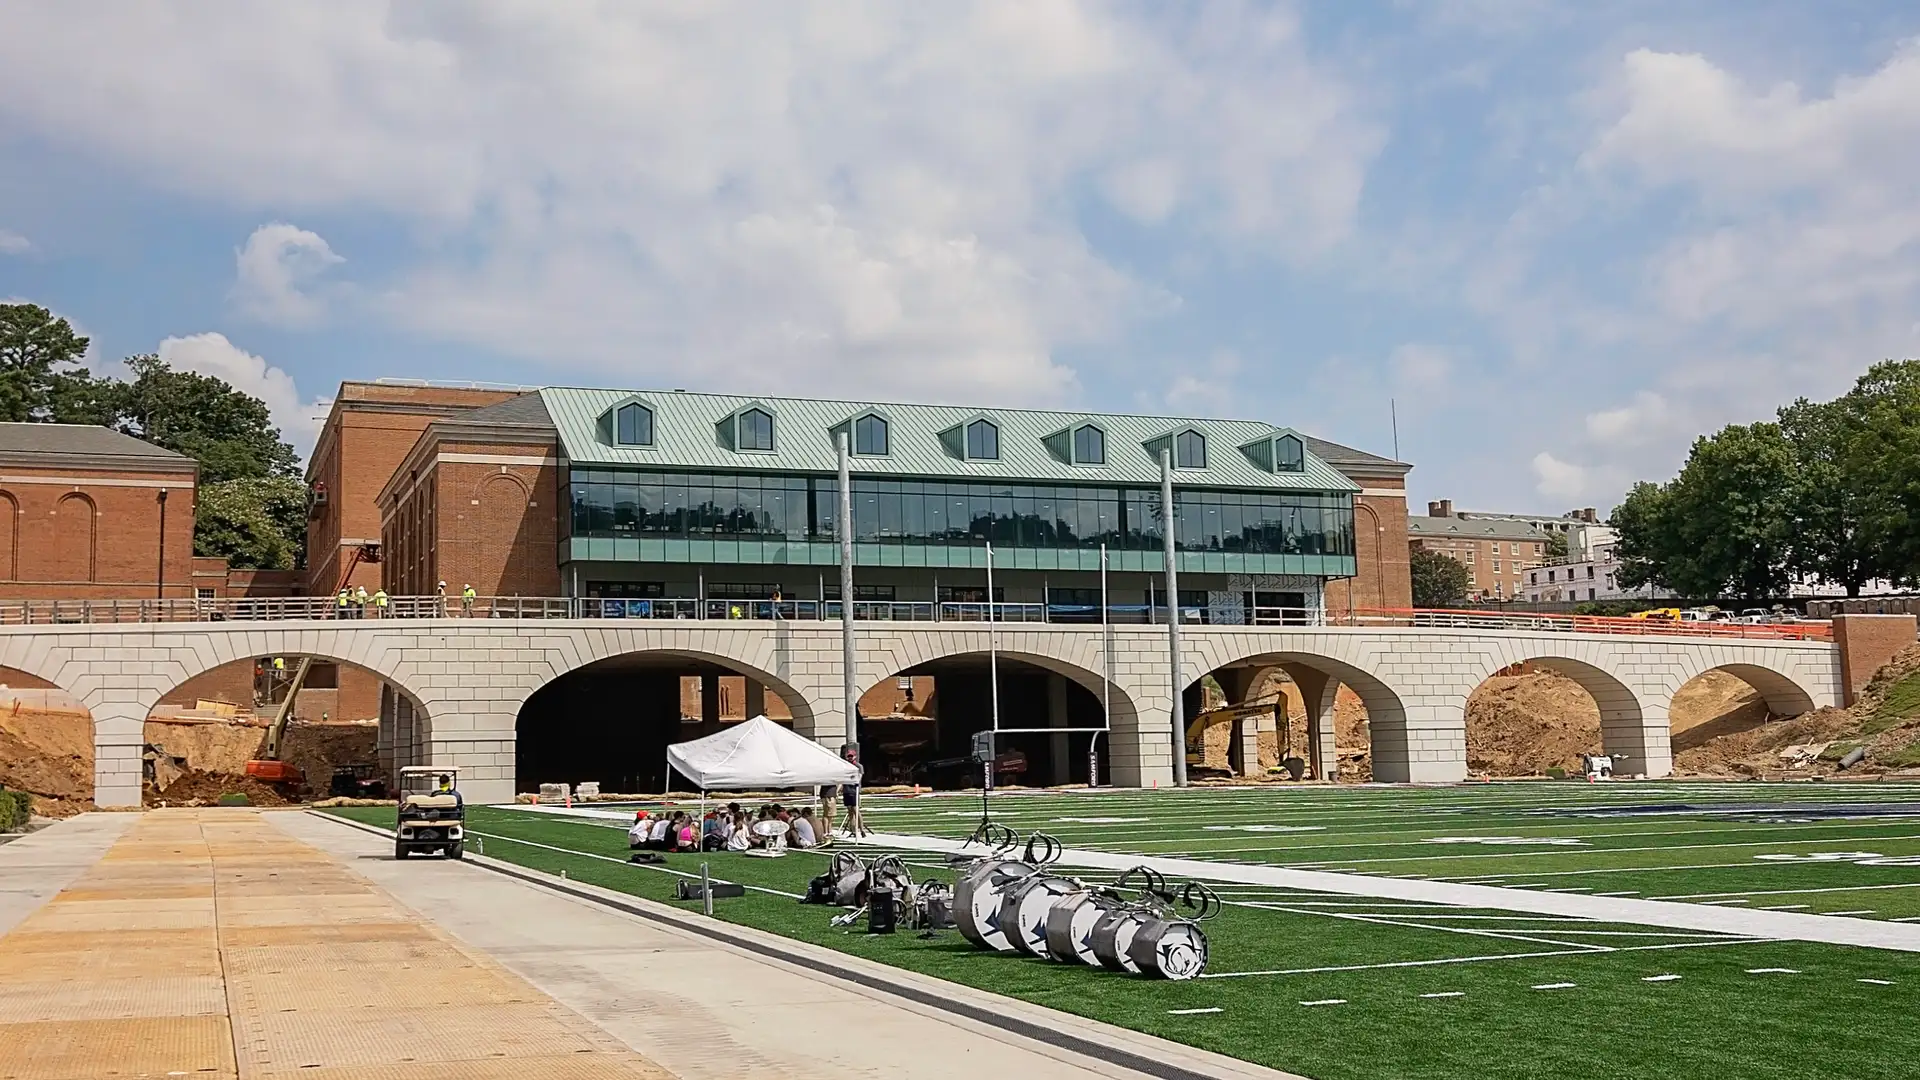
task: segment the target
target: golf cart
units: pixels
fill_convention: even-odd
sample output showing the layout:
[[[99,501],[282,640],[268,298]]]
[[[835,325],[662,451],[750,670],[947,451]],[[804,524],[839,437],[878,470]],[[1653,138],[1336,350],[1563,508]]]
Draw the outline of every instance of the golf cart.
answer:
[[[399,770],[399,796],[394,858],[401,859],[414,852],[439,852],[452,859],[462,858],[464,834],[464,803],[457,791],[457,768],[452,766],[406,766]]]

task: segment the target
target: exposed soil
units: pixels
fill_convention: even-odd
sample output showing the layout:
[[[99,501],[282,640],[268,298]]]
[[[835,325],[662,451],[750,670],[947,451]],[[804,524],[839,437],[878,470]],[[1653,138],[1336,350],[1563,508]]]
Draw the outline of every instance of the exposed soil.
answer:
[[[253,806],[291,806],[297,801],[274,787],[252,777],[189,772],[176,779],[163,790],[149,793],[149,803],[171,806],[215,805],[221,796],[231,794],[244,794]]]
[[[67,695],[59,690],[13,689],[0,691],[0,786],[28,792],[34,796],[34,812],[47,816],[64,817],[90,807],[92,798],[94,757],[91,719],[87,712]]]
[[[1920,765],[1920,644],[1905,649],[1877,672],[1850,708],[1823,708],[1793,719],[1753,722],[1752,702],[1713,721],[1689,729],[1675,739],[1677,767],[1686,772],[1772,777],[1849,776],[1867,777],[1910,773]],[[1856,746],[1867,750],[1866,760],[1843,772],[1837,761]]]

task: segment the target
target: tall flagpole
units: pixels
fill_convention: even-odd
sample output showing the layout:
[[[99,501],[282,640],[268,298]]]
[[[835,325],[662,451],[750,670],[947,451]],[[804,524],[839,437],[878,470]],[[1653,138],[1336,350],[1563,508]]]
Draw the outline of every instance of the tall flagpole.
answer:
[[[994,556],[993,547],[990,542],[986,545],[987,609],[989,625],[990,686],[991,694],[991,724],[994,734],[990,749],[990,759],[986,766],[984,786],[991,789],[993,777],[992,757],[997,755],[997,735],[1000,725],[1000,711],[997,674],[997,615],[994,603],[993,566]]]
[[[853,541],[854,527],[851,495],[848,434],[842,431],[838,437],[838,450],[840,581],[842,612],[843,685],[846,741],[857,748],[859,744],[858,685],[854,631]]]
[[[1175,786],[1184,787],[1187,783],[1186,738],[1183,704],[1184,693],[1180,636],[1180,610],[1176,563],[1175,519],[1171,470],[1171,448],[1161,451],[1161,500],[1168,622],[1168,638],[1172,700],[1170,710],[1173,733],[1173,778]]]

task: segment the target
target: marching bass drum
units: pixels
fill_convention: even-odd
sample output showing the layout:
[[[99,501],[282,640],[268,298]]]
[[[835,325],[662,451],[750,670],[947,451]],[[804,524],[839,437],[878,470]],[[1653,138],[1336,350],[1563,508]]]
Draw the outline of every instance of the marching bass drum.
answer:
[[[1158,917],[1146,911],[1128,907],[1109,911],[1095,923],[1091,936],[1091,947],[1101,966],[1110,970],[1138,973],[1140,968],[1130,955],[1134,939],[1142,928]]]
[[[1118,906],[1118,901],[1094,892],[1083,890],[1058,898],[1049,909],[1046,922],[1046,955],[1060,962],[1080,962],[1097,967],[1102,965],[1093,950],[1091,940],[1094,927],[1103,916]]]
[[[1198,923],[1182,920],[1155,919],[1151,920],[1135,933],[1127,949],[1129,957],[1140,971],[1147,974],[1175,981],[1192,980],[1204,971],[1208,957],[1208,942]]]
[[[978,947],[1010,952],[1013,947],[999,925],[1003,890],[1009,885],[1033,874],[1035,868],[1018,860],[986,859],[977,864],[957,881],[954,892],[954,914],[956,925],[962,935]]]
[[[1077,890],[1080,886],[1066,878],[1038,873],[1008,886],[1002,893],[999,925],[1014,951],[1028,956],[1043,957],[1047,956],[1046,921],[1050,910],[1056,900]]]

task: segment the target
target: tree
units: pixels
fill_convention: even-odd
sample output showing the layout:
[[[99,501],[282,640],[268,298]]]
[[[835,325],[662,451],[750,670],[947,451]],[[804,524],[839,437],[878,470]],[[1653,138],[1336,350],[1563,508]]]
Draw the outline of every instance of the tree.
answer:
[[[1556,530],[1551,530],[1547,533],[1544,543],[1544,555],[1550,558],[1565,558],[1568,553],[1568,539],[1566,533]]]
[[[299,476],[298,457],[291,446],[282,441],[265,404],[220,379],[194,372],[175,370],[154,354],[129,357],[125,363],[135,378],[125,386],[118,410],[120,429],[163,447],[191,456],[201,463],[201,483],[210,484],[236,479]]]
[[[1920,580],[1920,532],[1913,523],[1920,520],[1920,360],[1879,362],[1857,381],[1855,388],[1836,402],[1842,418],[1834,467],[1856,499],[1851,505],[1858,513],[1859,544],[1867,567],[1908,584]]]
[[[1792,536],[1794,452],[1778,424],[1760,423],[1751,425],[1730,425],[1717,434],[1697,439],[1680,474],[1666,485],[1637,484],[1610,519],[1621,535],[1619,582],[1631,588],[1651,582],[1690,597],[1764,598],[1781,594],[1787,585]]]
[[[95,381],[82,370],[77,373],[65,370],[79,365],[91,341],[75,332],[67,321],[54,315],[45,308],[26,303],[0,304],[0,421],[25,422],[55,419],[51,414],[57,379],[70,384]]]
[[[291,569],[303,562],[307,504],[305,486],[298,480],[288,477],[249,477],[202,485],[197,492],[194,550],[196,556],[223,556],[236,568]]]
[[[1414,548],[1410,553],[1413,605],[1418,608],[1444,608],[1458,605],[1466,600],[1470,587],[1470,576],[1465,566],[1451,557],[1423,548]]]
[[[1874,500],[1859,467],[1848,461],[1862,435],[1862,401],[1851,394],[1833,402],[1817,403],[1801,399],[1779,411],[1779,425],[1794,455],[1794,473],[1787,485],[1791,525],[1789,564],[1794,573],[1845,586],[1848,596],[1858,596],[1867,580],[1894,576],[1886,556],[1886,542],[1866,526]]]

